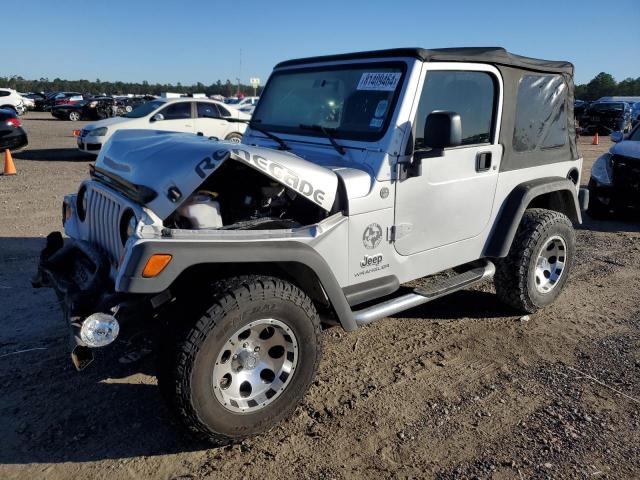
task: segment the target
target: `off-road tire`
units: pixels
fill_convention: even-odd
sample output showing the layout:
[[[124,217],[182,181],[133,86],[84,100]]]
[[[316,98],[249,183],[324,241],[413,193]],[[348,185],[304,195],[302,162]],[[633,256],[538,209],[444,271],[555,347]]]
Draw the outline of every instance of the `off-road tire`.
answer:
[[[560,294],[570,274],[575,254],[575,234],[571,221],[563,213],[539,208],[534,208],[525,211],[507,256],[496,262],[496,270],[494,281],[496,292],[502,302],[524,313],[532,313],[554,302]],[[566,245],[566,257],[564,270],[557,283],[548,293],[542,293],[536,288],[534,274],[539,252],[547,241],[554,236],[561,236]]]
[[[201,314],[191,321],[184,318],[173,319],[174,328],[168,335],[168,344],[158,354],[158,380],[160,389],[170,408],[194,438],[220,445],[235,443],[245,438],[266,431],[290,415],[304,396],[316,373],[321,357],[319,316],[310,298],[292,283],[273,277],[256,275],[229,278],[212,285],[213,296],[208,307],[200,310]],[[213,368],[224,344],[234,332],[253,321],[264,317],[274,318],[286,324],[297,337],[298,350],[297,365],[287,386],[271,403],[254,412],[248,413],[237,413],[226,409],[214,395],[213,384]]]

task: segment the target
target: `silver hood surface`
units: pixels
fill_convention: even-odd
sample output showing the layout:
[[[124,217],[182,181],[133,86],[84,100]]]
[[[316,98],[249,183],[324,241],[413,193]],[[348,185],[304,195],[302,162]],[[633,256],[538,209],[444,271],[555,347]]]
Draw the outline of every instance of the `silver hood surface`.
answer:
[[[158,195],[146,205],[161,218],[166,218],[202,184],[224,161],[231,160],[241,162],[299,193],[325,210],[330,212],[336,196],[338,177],[332,170],[315,164],[292,153],[265,148],[225,142],[219,142],[191,134],[143,130],[121,130],[116,132],[103,147],[96,161],[96,168],[107,172],[135,185],[140,185],[153,189]],[[170,199],[168,192],[172,188],[180,191],[180,197],[176,202]],[[238,178],[238,188],[242,188],[242,178]]]

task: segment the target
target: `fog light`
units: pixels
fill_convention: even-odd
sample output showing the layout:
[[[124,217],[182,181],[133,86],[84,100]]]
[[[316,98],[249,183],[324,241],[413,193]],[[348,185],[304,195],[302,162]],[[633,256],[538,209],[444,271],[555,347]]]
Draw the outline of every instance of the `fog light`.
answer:
[[[85,319],[82,324],[80,334],[82,340],[88,347],[103,347],[113,342],[116,338],[119,332],[119,324],[114,316],[104,313],[94,313]]]

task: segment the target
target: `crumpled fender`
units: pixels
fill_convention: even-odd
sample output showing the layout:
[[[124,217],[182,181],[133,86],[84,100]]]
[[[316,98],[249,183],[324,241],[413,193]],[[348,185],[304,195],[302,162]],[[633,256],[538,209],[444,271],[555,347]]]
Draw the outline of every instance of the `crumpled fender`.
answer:
[[[153,189],[158,195],[146,205],[161,218],[166,218],[183,202],[212,174],[226,161],[231,160],[241,162],[293,190],[327,211],[331,210],[337,193],[338,177],[332,170],[315,164],[292,153],[248,145],[213,141],[203,137],[190,134],[144,130],[122,130],[115,133],[102,149],[96,161],[96,168],[106,171],[131,183]],[[167,194],[170,189],[179,191],[179,198]],[[242,188],[242,178],[238,178],[238,188]]]

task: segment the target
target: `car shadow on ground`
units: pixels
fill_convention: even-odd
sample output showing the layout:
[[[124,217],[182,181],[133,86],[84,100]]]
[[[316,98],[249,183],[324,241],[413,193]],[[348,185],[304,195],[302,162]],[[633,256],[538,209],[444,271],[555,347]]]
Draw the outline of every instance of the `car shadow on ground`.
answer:
[[[489,318],[501,318],[519,316],[518,312],[500,302],[495,293],[478,290],[463,290],[394,315],[389,318],[432,320],[456,320],[466,318],[480,319]]]
[[[27,149],[17,152],[13,156],[16,158],[21,160],[44,161],[95,161],[96,156],[81,152],[74,148],[58,148],[56,149]]]
[[[67,121],[53,117],[49,118],[34,118],[27,115],[27,116],[22,117],[23,120],[34,121],[38,122],[45,121],[54,121],[58,122],[63,121]]]
[[[617,212],[611,213],[609,217],[605,219],[595,219],[591,217],[587,213],[583,213],[582,217],[583,223],[575,226],[577,230],[585,230],[599,232],[622,232],[635,233],[640,232],[640,212],[627,211],[629,212]]]

